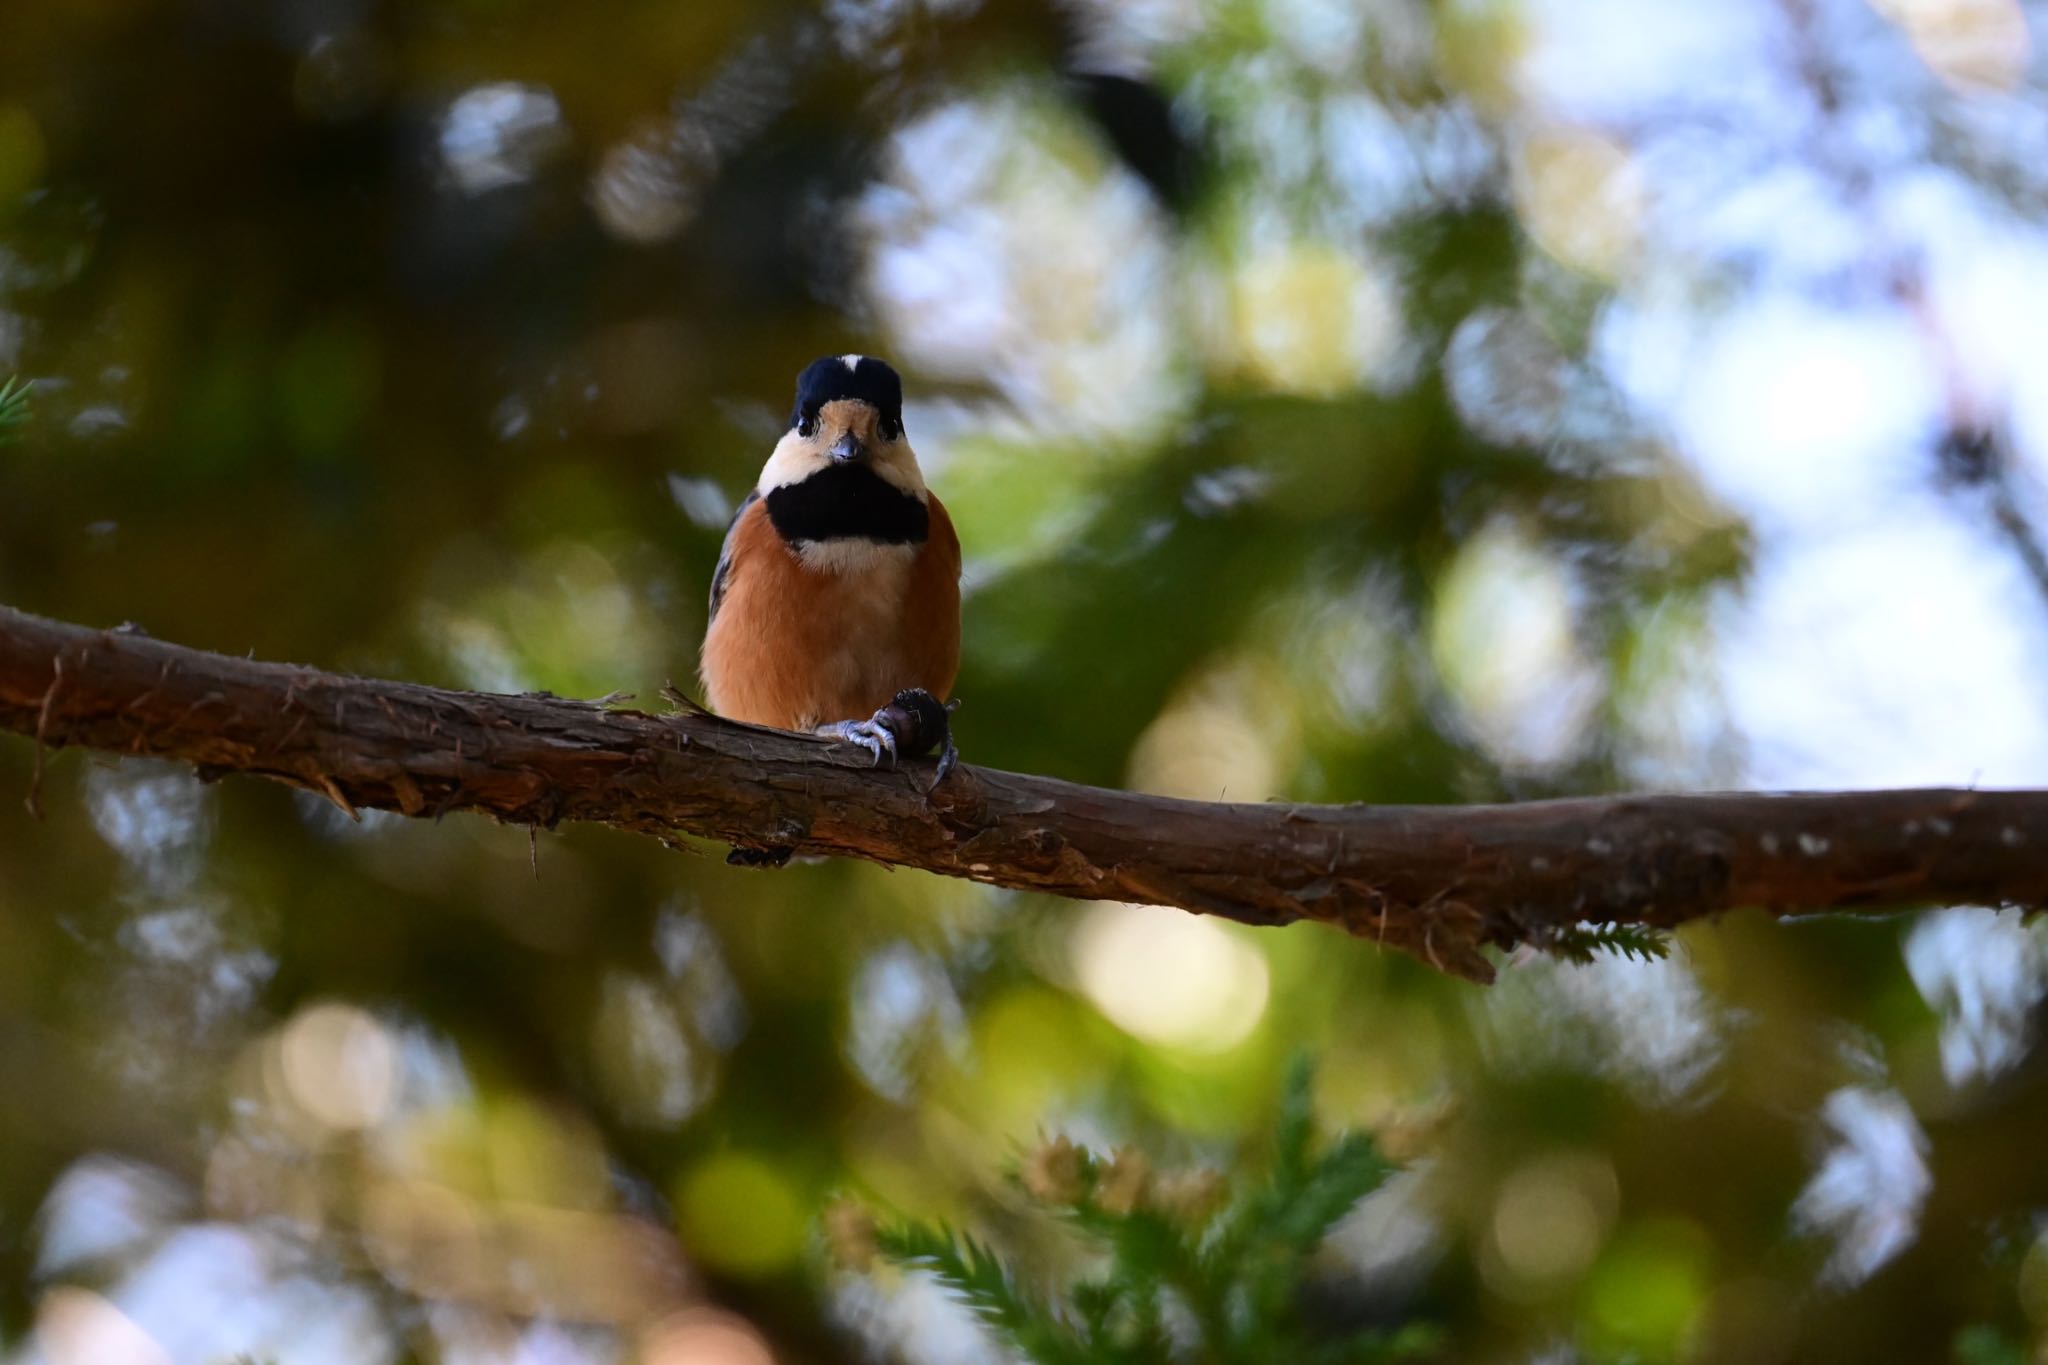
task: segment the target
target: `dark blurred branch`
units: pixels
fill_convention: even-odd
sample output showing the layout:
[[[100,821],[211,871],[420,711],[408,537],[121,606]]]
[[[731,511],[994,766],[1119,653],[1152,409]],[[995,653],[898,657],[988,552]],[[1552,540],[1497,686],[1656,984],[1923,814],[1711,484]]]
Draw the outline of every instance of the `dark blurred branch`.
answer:
[[[659,836],[685,832],[747,848],[849,856],[1066,897],[1154,902],[1264,925],[1319,919],[1476,981],[1493,976],[1481,947],[1547,943],[1582,921],[1670,926],[1747,905],[1785,913],[1963,903],[2048,907],[2048,793],[1921,790],[1833,794],[1625,796],[1462,808],[1207,803],[1155,797],[967,766],[932,794],[930,763],[876,773],[858,751],[810,737],[743,726],[700,714],[656,716],[559,698],[461,692],[229,657],[156,641],[133,631],[86,629],[0,608],[0,725],[43,747],[78,746],[185,761],[207,778],[243,771],[323,794],[345,809],[391,809],[416,818],[469,809],[528,826],[583,820]]]
[[[2048,601],[2048,552],[2044,547],[2038,529],[2021,508],[2012,485],[2013,471],[2008,466],[2000,469],[1991,489],[1991,507],[1993,519],[2044,601]]]

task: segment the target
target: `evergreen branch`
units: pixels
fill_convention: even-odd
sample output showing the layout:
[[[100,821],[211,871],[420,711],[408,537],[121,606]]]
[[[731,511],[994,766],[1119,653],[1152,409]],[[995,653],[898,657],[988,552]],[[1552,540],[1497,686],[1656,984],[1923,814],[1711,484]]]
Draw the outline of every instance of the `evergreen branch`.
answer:
[[[1396,1168],[1380,1152],[1377,1141],[1368,1133],[1350,1133],[1339,1137],[1313,1165],[1298,1188],[1285,1201],[1276,1201],[1270,1215],[1270,1234],[1277,1240],[1302,1251],[1312,1250],[1366,1196],[1381,1186]]]
[[[31,415],[30,396],[34,388],[33,381],[22,381],[16,375],[0,382],[0,445],[6,445],[18,440]]]
[[[1657,929],[1641,925],[1613,924],[1602,925],[1583,924],[1555,930],[1541,945],[1544,950],[1562,959],[1580,964],[1591,964],[1598,953],[1613,953],[1628,959],[1638,959],[1646,962],[1666,959],[1670,950],[1669,938]]]
[[[1112,1317],[1124,1299],[1125,1289],[1113,1278],[1083,1281],[1073,1286],[1070,1297],[1083,1329],[1083,1335],[1091,1354],[1103,1355],[1110,1340]]]
[[[1152,1209],[1136,1209],[1128,1213],[1113,1213],[1088,1200],[1061,1211],[1082,1231],[1108,1246],[1112,1255],[1111,1281],[1123,1287],[1133,1306],[1137,1331],[1129,1345],[1143,1359],[1156,1359],[1164,1344],[1161,1296],[1165,1287],[1171,1285],[1211,1346],[1219,1349],[1231,1338],[1228,1313],[1230,1281],[1198,1253],[1188,1232]],[[1148,1340],[1155,1353],[1142,1354]]]
[[[1272,1182],[1277,1189],[1292,1189],[1306,1177],[1313,1126],[1313,1059],[1306,1053],[1299,1053],[1291,1060],[1283,1085],[1274,1142]]]
[[[1129,1288],[1130,1322],[1126,1352],[1135,1361],[1148,1361],[1164,1357],[1168,1351],[1162,1301],[1163,1293],[1161,1283],[1135,1276]]]
[[[1044,1141],[1009,1173],[1019,1190],[1067,1223],[1098,1252],[1091,1277],[1068,1283],[1068,1314],[1026,1295],[998,1252],[944,1227],[912,1224],[870,1234],[867,1219],[838,1237],[864,1263],[863,1247],[900,1266],[926,1270],[1007,1340],[1036,1362],[1138,1365],[1181,1360],[1206,1365],[1247,1365],[1280,1360],[1336,1365],[1409,1359],[1437,1348],[1442,1336],[1426,1324],[1406,1323],[1345,1331],[1304,1319],[1301,1292],[1328,1232],[1395,1169],[1369,1135],[1347,1133],[1321,1146],[1314,1141],[1312,1064],[1304,1057],[1290,1065],[1267,1150],[1267,1168],[1220,1218],[1214,1211],[1223,1195],[1216,1173],[1195,1169],[1156,1174],[1144,1155],[1126,1148],[1104,1159],[1060,1135]]]
[[[1290,1062],[1276,1115],[1268,1178],[1264,1186],[1236,1200],[1218,1224],[1203,1257],[1212,1268],[1233,1266],[1243,1262],[1257,1243],[1272,1240],[1275,1220],[1284,1216],[1310,1177],[1310,1145],[1313,1127],[1313,1060],[1303,1053]]]
[[[1209,1275],[1233,1275],[1250,1307],[1249,1324],[1285,1321],[1289,1315],[1289,1301],[1304,1274],[1307,1262],[1337,1222],[1347,1215],[1363,1197],[1381,1185],[1394,1168],[1368,1134],[1341,1135],[1319,1155],[1312,1154],[1313,1106],[1313,1061],[1303,1056],[1291,1065],[1276,1120],[1272,1173],[1263,1187],[1236,1206],[1202,1256]],[[1240,1342],[1248,1359],[1260,1356],[1250,1342]]]
[[[904,1268],[925,1270],[1030,1359],[1044,1365],[1087,1365],[1089,1357],[1049,1309],[1032,1301],[1017,1285],[999,1257],[968,1235],[943,1226],[910,1222],[891,1228],[877,1228],[874,1233],[875,1247],[884,1258]]]

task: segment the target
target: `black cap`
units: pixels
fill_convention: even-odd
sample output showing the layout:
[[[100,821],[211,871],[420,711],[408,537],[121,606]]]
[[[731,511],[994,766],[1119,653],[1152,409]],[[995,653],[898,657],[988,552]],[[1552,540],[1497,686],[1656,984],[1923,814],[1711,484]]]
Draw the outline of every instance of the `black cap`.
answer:
[[[899,374],[883,360],[859,355],[821,357],[809,365],[798,378],[795,404],[789,424],[794,428],[807,419],[815,419],[821,407],[828,402],[847,398],[867,402],[879,412],[884,431],[900,432],[902,425],[902,386]]]

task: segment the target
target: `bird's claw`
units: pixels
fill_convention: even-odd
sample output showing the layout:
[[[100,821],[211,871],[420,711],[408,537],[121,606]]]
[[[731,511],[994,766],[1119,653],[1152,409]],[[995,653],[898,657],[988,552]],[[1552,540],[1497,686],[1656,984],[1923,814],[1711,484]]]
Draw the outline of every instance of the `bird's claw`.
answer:
[[[882,712],[878,712],[876,716],[866,721],[843,721],[818,727],[818,733],[862,748],[872,756],[872,767],[895,767],[898,751],[898,738],[884,720]]]
[[[949,724],[947,724],[938,759],[933,785],[934,790],[944,782],[959,760],[959,751]],[[959,703],[955,701],[947,705],[948,716]]]
[[[944,782],[958,762],[959,754],[950,726],[950,716],[959,701],[941,703],[927,690],[915,688],[902,691],[866,721],[841,721],[818,727],[817,733],[862,747],[874,756],[874,766],[894,767],[899,755],[915,756],[929,752],[935,745],[940,749],[933,788]]]

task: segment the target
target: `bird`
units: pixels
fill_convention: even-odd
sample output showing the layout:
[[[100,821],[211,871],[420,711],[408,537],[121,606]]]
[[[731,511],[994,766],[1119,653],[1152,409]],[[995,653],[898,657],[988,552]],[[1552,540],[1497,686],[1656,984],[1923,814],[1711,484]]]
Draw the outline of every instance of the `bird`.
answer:
[[[867,750],[875,767],[940,747],[934,789],[958,762],[947,703],[961,660],[960,543],[947,510],[926,485],[903,423],[902,377],[886,361],[848,353],[819,358],[800,372],[789,422],[729,526],[712,578],[700,672],[710,710],[729,719],[836,738]]]

